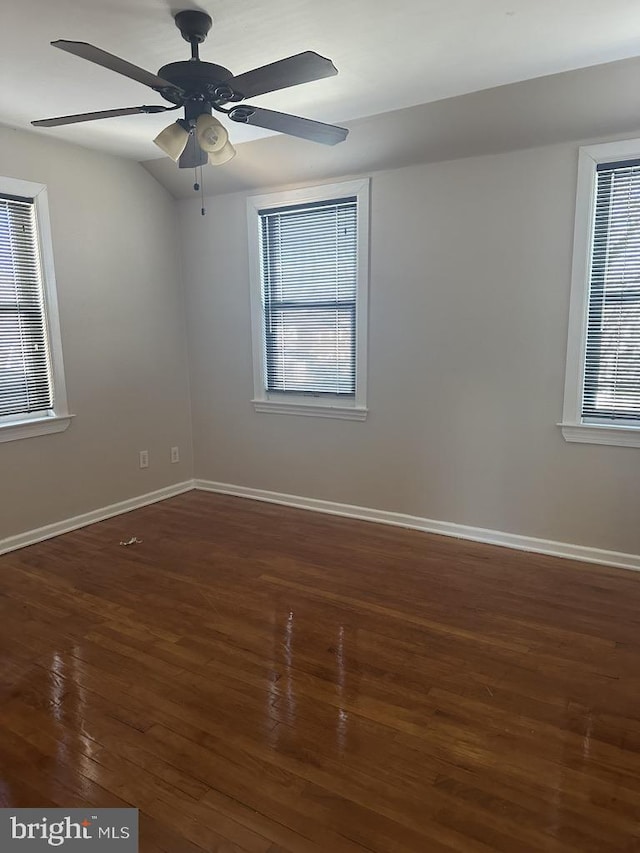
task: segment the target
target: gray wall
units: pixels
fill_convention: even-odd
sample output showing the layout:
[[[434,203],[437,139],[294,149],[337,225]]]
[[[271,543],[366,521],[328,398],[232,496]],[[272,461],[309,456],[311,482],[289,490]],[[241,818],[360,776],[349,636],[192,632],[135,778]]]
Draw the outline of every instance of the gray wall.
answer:
[[[138,164],[61,143],[53,139],[0,127],[0,174],[46,184],[48,191],[69,406],[76,417],[66,432],[0,444],[0,539],[166,486],[192,476],[191,430],[183,294],[173,198]],[[138,469],[138,449],[150,449],[150,469]],[[169,448],[174,445],[181,447],[182,463],[170,465]]]
[[[252,385],[245,194],[210,198],[207,217],[201,217],[197,200],[178,203],[185,261],[196,475],[200,478],[405,513],[440,520],[639,554],[640,454],[636,449],[565,443],[557,425],[562,409],[577,157],[576,143],[374,173],[372,191],[369,357],[369,419],[363,423],[254,413],[251,405]]]

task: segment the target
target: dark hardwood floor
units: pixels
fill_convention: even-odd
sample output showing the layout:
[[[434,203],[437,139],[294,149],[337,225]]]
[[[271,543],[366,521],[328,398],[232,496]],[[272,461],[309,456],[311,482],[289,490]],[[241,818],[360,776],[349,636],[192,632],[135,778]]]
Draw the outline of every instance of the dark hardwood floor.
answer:
[[[640,852],[640,575],[228,497],[193,492],[0,557],[0,806],[138,806],[143,853],[363,853],[459,853]],[[144,542],[126,548],[118,544],[135,534]]]

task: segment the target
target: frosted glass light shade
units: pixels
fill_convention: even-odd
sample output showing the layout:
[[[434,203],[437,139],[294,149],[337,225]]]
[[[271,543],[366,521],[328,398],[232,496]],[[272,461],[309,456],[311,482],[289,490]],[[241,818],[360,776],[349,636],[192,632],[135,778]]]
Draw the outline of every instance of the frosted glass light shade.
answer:
[[[223,165],[232,159],[236,155],[236,151],[230,142],[227,141],[223,148],[218,151],[209,153],[208,162],[215,166]]]
[[[219,152],[225,147],[228,142],[228,134],[226,128],[214,117],[205,113],[197,117],[196,124],[196,138],[201,149],[209,154]]]
[[[160,149],[172,159],[177,162],[186,147],[189,137],[189,133],[178,120],[161,131],[153,141]]]

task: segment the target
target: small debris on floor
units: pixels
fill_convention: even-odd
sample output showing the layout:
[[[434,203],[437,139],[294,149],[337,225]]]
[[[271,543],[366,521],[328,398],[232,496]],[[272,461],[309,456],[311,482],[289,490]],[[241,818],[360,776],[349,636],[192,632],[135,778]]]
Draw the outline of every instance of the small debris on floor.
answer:
[[[142,544],[143,540],[139,539],[135,536],[133,536],[127,541],[120,541],[119,545],[124,546],[128,546],[136,544]]]

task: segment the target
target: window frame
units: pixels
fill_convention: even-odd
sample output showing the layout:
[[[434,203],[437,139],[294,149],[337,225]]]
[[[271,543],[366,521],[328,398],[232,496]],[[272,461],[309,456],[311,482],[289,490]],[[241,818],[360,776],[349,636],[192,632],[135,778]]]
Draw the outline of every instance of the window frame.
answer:
[[[369,202],[370,178],[327,184],[247,197],[247,210],[252,346],[254,393],[252,403],[256,412],[357,420],[365,420],[367,416],[367,353],[369,250]],[[266,350],[260,243],[260,210],[325,201],[354,196],[357,200],[357,263],[355,372],[356,376],[355,396],[348,398],[342,395],[266,391],[265,384],[265,354]]]
[[[640,139],[630,139],[580,147],[579,152],[572,271],[564,397],[562,420],[559,425],[566,441],[594,444],[640,447],[640,423],[623,422],[614,424],[582,419],[582,404],[584,393],[586,348],[593,246],[593,228],[595,212],[597,166],[601,163],[640,159]]]
[[[51,359],[51,377],[54,407],[46,411],[0,416],[0,443],[19,439],[60,432],[67,429],[73,416],[69,413],[65,380],[52,244],[47,189],[45,185],[13,178],[0,176],[0,193],[33,199],[42,274],[44,318]]]

